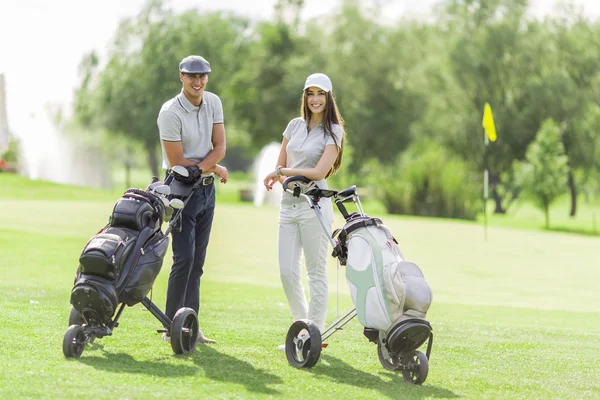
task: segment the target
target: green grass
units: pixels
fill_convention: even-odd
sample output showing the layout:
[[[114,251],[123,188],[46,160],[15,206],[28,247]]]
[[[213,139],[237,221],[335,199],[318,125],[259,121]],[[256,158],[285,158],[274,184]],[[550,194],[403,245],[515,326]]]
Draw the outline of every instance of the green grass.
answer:
[[[600,236],[600,198],[591,199],[587,201],[583,195],[578,196],[577,212],[575,217],[570,217],[569,213],[571,205],[570,196],[564,195],[557,200],[550,208],[550,231]],[[528,202],[522,201],[513,205],[508,211],[506,215],[495,214],[491,213],[495,206],[491,201],[488,205],[488,224],[496,226],[504,226],[525,229],[545,229],[544,213]],[[480,215],[479,220],[483,224],[483,215]]]
[[[490,223],[487,242],[483,238],[481,224],[381,215],[400,243],[405,256],[422,267],[435,296],[429,314],[435,336],[428,379],[421,388],[403,383],[401,376],[384,370],[379,364],[375,346],[366,340],[356,319],[330,338],[318,364],[310,370],[293,369],[275,346],[281,344],[292,321],[278,276],[276,241],[278,208],[272,207],[255,208],[246,203],[235,203],[235,191],[220,185],[217,211],[202,284],[201,326],[207,335],[218,340],[218,345],[200,345],[192,356],[174,356],[169,345],[159,339],[159,322],[139,305],[126,309],[113,336],[97,340],[76,360],[65,360],[61,349],[70,309],[69,298],[78,257],[87,240],[105,223],[116,199],[115,193],[34,182],[0,173],[0,209],[0,305],[5,323],[0,333],[0,398],[214,398],[218,399],[289,398],[345,399],[366,398],[439,398],[502,399],[600,398],[600,360],[600,296],[596,287],[600,279],[600,238],[511,227]],[[163,309],[170,258],[169,252],[153,291],[153,300]],[[330,298],[328,323],[336,316],[336,263],[329,259]],[[339,312],[352,308],[342,268],[339,272]]]

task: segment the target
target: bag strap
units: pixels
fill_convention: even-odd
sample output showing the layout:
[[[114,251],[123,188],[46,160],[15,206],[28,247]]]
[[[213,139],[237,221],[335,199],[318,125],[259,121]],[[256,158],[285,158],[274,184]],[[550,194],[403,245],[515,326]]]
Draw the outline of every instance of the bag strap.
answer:
[[[356,221],[352,221],[342,228],[339,234],[340,240],[345,243],[348,235],[357,230],[363,228],[370,226],[379,226],[383,224],[380,218],[372,217],[364,217],[363,219]]]

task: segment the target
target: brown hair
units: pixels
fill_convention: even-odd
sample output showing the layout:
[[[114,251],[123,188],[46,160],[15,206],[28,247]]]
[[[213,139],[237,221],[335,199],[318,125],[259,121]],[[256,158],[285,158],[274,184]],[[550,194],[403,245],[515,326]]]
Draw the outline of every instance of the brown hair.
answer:
[[[324,134],[329,135],[333,138],[334,142],[339,149],[337,157],[325,178],[327,178],[336,173],[341,166],[343,157],[344,144],[346,135],[344,126],[344,122],[331,91],[326,93],[326,102],[324,114],[324,119],[323,123],[324,127]],[[309,108],[307,99],[308,93],[308,88],[303,91],[301,110],[301,116],[308,124],[310,121],[312,116],[312,112]],[[341,127],[343,134],[342,139],[340,144],[337,143],[335,135],[333,133],[333,125],[336,124]]]

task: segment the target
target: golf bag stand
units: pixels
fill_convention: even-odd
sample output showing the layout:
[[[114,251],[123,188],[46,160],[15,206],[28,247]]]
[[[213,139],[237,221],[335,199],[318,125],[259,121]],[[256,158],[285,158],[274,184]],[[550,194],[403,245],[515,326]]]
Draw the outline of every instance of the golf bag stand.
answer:
[[[178,310],[172,320],[167,316],[147,297],[161,268],[169,243],[169,232],[178,228],[183,210],[193,196],[199,190],[202,180],[187,185],[175,179],[172,172],[163,183],[155,177],[146,189],[128,189],[115,205],[108,224],[90,239],[81,254],[71,297],[72,308],[69,318],[69,327],[63,338],[63,353],[68,358],[80,357],[86,345],[96,339],[111,335],[125,307],[141,303],[165,328],[157,331],[169,333],[173,351],[177,354],[187,354],[194,351],[199,330],[197,314],[193,309],[185,307]],[[163,234],[161,228],[163,222],[170,222]]]
[[[319,188],[315,183],[302,176],[289,177],[283,184],[284,190],[297,197],[302,196],[313,210],[328,236],[333,249],[332,256],[338,259],[341,265],[346,266],[346,277],[355,308],[340,317],[322,332],[310,320],[297,320],[291,326],[286,337],[285,349],[288,362],[295,367],[310,368],[318,362],[324,341],[357,316],[364,328],[363,333],[369,340],[377,345],[378,358],[384,368],[391,371],[401,371],[405,381],[414,384],[424,383],[428,373],[428,363],[433,341],[432,327],[426,319],[426,313],[431,303],[431,291],[420,269],[416,264],[405,261],[394,237],[380,219],[367,216],[364,212],[355,185],[340,191]],[[319,199],[332,196],[338,209],[346,221],[344,227],[336,230],[330,235],[319,205]],[[344,204],[352,200],[358,211],[349,214]],[[426,354],[416,350],[428,341]]]

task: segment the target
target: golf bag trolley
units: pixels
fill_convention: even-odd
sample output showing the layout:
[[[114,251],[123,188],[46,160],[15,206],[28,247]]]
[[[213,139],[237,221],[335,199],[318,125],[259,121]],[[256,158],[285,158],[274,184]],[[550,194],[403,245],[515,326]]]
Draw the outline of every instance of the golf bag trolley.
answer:
[[[340,264],[346,266],[346,278],[355,307],[343,315],[321,333],[316,324],[309,320],[297,320],[289,327],[285,343],[286,356],[290,365],[301,368],[311,368],[318,362],[324,341],[357,316],[369,341],[376,344],[379,361],[386,370],[401,371],[405,381],[414,384],[421,384],[426,380],[433,339],[432,327],[425,317],[432,300],[431,290],[417,264],[405,261],[393,235],[380,219],[367,216],[364,212],[355,185],[340,191],[319,188],[315,183],[302,176],[286,178],[282,188],[296,197],[302,196],[315,212],[333,247],[332,256],[338,259]],[[321,198],[332,198],[346,222],[343,228],[336,229],[331,236],[318,203]],[[354,201],[357,212],[348,213],[344,203]],[[427,349],[425,354],[418,349],[427,341]]]
[[[160,321],[164,328],[157,331],[170,334],[172,350],[178,355],[194,352],[199,328],[197,314],[192,308],[183,307],[178,310],[172,321],[147,297],[161,268],[169,243],[169,233],[180,228],[181,214],[189,200],[200,187],[203,178],[194,183],[183,183],[188,172],[184,167],[175,166],[163,183],[155,177],[146,189],[128,189],[115,204],[108,224],[89,240],[81,253],[70,300],[72,307],[69,318],[69,327],[63,338],[63,352],[66,358],[80,357],[87,343],[112,334],[125,307],[141,303]],[[170,222],[164,234],[161,228],[163,222]]]

